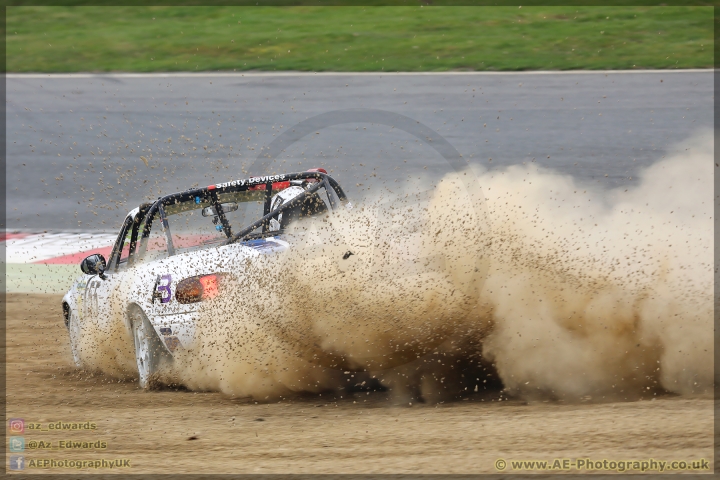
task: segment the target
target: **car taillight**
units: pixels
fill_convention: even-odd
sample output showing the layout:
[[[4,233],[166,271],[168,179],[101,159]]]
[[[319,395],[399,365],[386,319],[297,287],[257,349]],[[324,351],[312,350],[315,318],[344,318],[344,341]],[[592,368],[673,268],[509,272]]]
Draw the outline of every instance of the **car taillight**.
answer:
[[[217,296],[219,292],[220,283],[222,278],[222,274],[208,274],[210,275],[197,276],[186,278],[179,282],[176,289],[176,299],[179,303],[184,304],[195,303],[204,300],[211,299]]]
[[[327,171],[323,168],[312,168],[305,171],[308,172],[319,172],[327,175]],[[306,179],[307,183],[315,183],[319,181],[319,180],[314,178]]]
[[[219,292],[219,279],[217,275],[207,275],[199,277],[200,282],[203,288],[203,298],[213,298],[217,296]]]

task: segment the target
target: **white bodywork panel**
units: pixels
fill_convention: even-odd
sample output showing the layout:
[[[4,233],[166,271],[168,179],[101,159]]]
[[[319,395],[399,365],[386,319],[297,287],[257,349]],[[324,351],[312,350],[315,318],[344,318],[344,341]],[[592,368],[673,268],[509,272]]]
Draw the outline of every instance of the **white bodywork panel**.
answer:
[[[193,342],[197,313],[202,302],[182,304],[176,300],[175,293],[178,282],[189,277],[218,273],[227,273],[241,281],[246,260],[289,249],[289,243],[277,237],[269,237],[264,239],[197,250],[178,254],[150,262],[122,267],[118,271],[106,270],[104,280],[97,275],[81,275],[62,299],[72,312],[76,312],[81,325],[88,321],[96,322],[100,327],[110,327],[106,322],[124,322],[128,333],[128,341],[133,341],[127,314],[129,308],[136,305],[143,311],[169,352],[173,352],[180,348],[188,348]],[[128,215],[132,220],[137,212],[136,208]],[[156,290],[162,298],[152,298]]]

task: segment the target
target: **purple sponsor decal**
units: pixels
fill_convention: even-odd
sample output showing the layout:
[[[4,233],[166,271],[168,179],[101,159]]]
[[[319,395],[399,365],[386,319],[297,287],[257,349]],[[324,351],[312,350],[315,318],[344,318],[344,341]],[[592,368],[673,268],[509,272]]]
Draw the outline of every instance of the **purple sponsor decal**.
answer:
[[[159,292],[161,292],[161,303],[169,303],[172,297],[171,290],[172,277],[169,273],[161,277],[161,284],[158,285],[157,290]],[[166,284],[162,284],[165,280]]]

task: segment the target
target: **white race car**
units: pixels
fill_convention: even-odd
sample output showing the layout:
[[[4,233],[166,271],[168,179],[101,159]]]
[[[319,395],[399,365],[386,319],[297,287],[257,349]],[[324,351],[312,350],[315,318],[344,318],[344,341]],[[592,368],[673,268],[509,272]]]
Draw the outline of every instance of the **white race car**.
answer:
[[[222,294],[224,281],[228,276],[241,277],[247,260],[287,249],[290,245],[282,233],[290,223],[303,217],[318,215],[341,206],[351,207],[340,185],[322,169],[314,169],[306,172],[265,176],[227,182],[168,195],[134,209],[126,216],[108,261],[100,254],[89,255],[80,265],[84,275],[77,280],[61,301],[75,365],[83,367],[92,354],[83,349],[83,334],[91,324],[110,331],[120,323],[134,344],[140,387],[147,388],[163,359],[172,359],[173,354],[192,345],[199,308],[203,301]]]

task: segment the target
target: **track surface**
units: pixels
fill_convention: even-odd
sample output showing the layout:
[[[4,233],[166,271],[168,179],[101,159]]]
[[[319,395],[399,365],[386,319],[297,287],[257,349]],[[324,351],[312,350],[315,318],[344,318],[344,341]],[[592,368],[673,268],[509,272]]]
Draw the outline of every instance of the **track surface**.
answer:
[[[25,432],[25,441],[106,441],[105,451],[25,451],[25,459],[130,459],[130,473],[494,473],[496,460],[551,460],[557,458],[689,460],[713,457],[713,407],[711,398],[660,397],[653,401],[567,405],[555,403],[525,404],[519,400],[499,401],[499,392],[473,396],[468,401],[432,406],[428,405],[398,406],[383,393],[357,394],[351,399],[337,399],[327,395],[292,399],[270,404],[258,404],[213,393],[170,391],[142,392],[131,381],[118,382],[105,376],[79,372],[72,367],[66,333],[59,308],[60,296],[8,294],[7,416],[33,422],[96,422],[95,432]]]
[[[713,73],[709,71],[696,71],[464,74],[363,74],[109,75],[7,76],[7,198],[8,226],[14,229],[115,231],[123,216],[142,201],[198,184],[207,185],[266,172],[252,166],[264,146],[302,120],[333,110],[355,108],[381,109],[408,116],[443,135],[470,162],[491,168],[533,161],[583,180],[609,187],[632,184],[638,168],[654,162],[699,130],[713,127]],[[422,174],[440,176],[451,169],[435,151],[396,128],[357,122],[328,128],[307,137],[285,152],[284,163],[275,162],[269,170],[292,171],[323,165],[330,169],[354,199],[367,193],[367,188],[400,187],[407,178]]]

